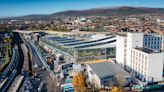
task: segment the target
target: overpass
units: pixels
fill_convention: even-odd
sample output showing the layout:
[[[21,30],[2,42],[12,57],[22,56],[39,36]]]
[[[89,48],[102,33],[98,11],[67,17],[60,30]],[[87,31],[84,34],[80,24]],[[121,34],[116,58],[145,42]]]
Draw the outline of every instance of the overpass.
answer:
[[[13,32],[23,33],[28,34],[35,32],[44,32],[50,34],[62,34],[60,35],[67,34],[67,35],[74,34],[109,34],[112,32],[84,32],[80,31],[74,32],[61,32],[57,31],[45,30],[39,30],[27,31],[17,30],[13,30]]]

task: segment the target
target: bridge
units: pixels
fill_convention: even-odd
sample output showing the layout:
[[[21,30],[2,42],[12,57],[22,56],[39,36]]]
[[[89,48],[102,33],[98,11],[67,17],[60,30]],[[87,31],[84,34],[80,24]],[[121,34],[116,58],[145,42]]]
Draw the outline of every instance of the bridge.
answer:
[[[35,32],[43,32],[51,34],[57,34],[61,35],[66,34],[70,35],[71,34],[110,34],[110,32],[84,32],[80,31],[74,32],[61,32],[48,30],[40,30],[26,31],[18,30],[14,30],[14,32],[22,33],[29,34]]]

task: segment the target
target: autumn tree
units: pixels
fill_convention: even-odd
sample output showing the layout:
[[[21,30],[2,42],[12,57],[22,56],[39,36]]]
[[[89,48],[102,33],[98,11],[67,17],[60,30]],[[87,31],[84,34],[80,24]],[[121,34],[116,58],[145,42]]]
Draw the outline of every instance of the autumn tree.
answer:
[[[123,88],[121,87],[114,86],[114,88],[113,86],[110,92],[125,92]]]
[[[75,76],[73,78],[72,84],[73,84],[75,92],[86,92],[85,79],[82,74],[78,73],[80,74],[78,74]]]

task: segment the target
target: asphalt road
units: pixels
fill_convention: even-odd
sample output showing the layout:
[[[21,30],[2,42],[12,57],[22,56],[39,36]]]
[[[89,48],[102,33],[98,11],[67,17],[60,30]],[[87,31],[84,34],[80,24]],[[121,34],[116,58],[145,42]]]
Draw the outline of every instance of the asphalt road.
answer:
[[[33,65],[37,64],[38,68],[35,69],[35,74],[36,72],[38,76],[42,78],[45,84],[46,84],[43,89],[44,89],[43,92],[59,92],[55,89],[57,88],[57,84],[56,81],[51,78],[50,74],[47,70],[43,70],[42,67],[43,65],[37,53],[33,47],[31,45],[30,43],[29,45],[32,51],[32,53],[33,59],[32,57],[33,61],[32,59]]]
[[[21,47],[21,45],[23,42],[19,34],[18,33],[14,33],[14,38],[13,42],[18,46],[19,56],[20,57],[19,60],[17,69],[17,73],[18,75],[21,74],[22,69],[24,60],[24,56],[23,51]]]

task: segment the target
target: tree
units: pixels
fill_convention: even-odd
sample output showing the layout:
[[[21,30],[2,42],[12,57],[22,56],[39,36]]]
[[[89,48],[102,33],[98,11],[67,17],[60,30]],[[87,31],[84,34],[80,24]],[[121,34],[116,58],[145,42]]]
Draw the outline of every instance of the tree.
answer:
[[[126,83],[127,82],[125,76],[124,78],[122,73],[119,73],[115,75],[115,78],[116,86],[113,86],[111,90],[111,92],[125,92],[123,88],[123,87]]]
[[[78,73],[77,75],[73,77],[73,79],[72,83],[74,87],[75,92],[86,92],[85,79],[82,74]]]
[[[119,73],[115,75],[115,77],[116,85],[119,86],[123,87],[125,85],[127,81],[125,77],[124,77],[122,73]]]
[[[74,85],[74,90],[78,90],[78,76],[74,76],[72,81],[73,87]]]
[[[118,87],[114,86],[114,88],[113,86],[110,92],[125,92],[122,87]]]

